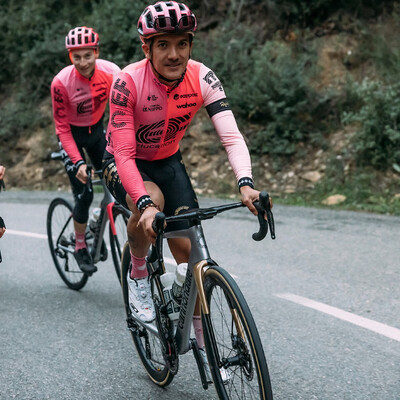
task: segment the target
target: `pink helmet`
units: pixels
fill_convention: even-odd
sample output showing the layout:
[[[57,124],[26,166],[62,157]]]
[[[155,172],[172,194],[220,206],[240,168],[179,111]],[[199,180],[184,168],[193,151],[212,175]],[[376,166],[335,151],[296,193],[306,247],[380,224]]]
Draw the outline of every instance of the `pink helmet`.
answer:
[[[139,18],[137,27],[139,35],[143,38],[146,39],[156,35],[168,33],[189,33],[193,35],[197,28],[197,22],[196,18],[187,5],[173,1],[160,1],[152,5],[147,6]]]
[[[85,26],[81,27],[78,27],[71,29],[65,39],[66,49],[70,50],[82,48],[97,48],[99,44],[99,37],[97,33],[91,28]]]

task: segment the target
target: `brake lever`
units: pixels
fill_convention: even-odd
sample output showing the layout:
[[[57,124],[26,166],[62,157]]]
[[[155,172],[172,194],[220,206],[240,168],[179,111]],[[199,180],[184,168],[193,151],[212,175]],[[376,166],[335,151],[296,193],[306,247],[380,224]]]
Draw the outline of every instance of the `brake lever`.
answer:
[[[164,213],[162,212],[157,212],[157,214],[156,214],[153,222],[152,223],[152,227],[154,231],[158,236],[164,228],[164,225],[166,217]]]
[[[262,191],[259,197],[259,202],[255,202],[254,205],[258,211],[258,215],[257,215],[260,227],[258,232],[254,233],[252,236],[253,240],[260,241],[264,239],[268,232],[268,226],[270,229],[270,234],[272,239],[276,239],[275,232],[275,227],[273,215],[271,209],[269,193]],[[265,215],[267,216],[267,220],[265,220]]]
[[[92,193],[91,192],[93,191],[92,182],[92,168],[91,166],[87,166],[86,173],[87,171],[88,180],[86,184],[85,184],[82,192],[77,195],[77,196],[79,200],[82,199],[86,192]]]

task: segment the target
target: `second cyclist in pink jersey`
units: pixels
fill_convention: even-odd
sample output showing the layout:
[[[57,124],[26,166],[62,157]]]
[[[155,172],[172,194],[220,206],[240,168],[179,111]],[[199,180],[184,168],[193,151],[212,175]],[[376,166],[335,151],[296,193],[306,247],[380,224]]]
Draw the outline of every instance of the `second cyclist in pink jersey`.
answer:
[[[107,146],[103,164],[104,176],[107,186],[117,199],[133,212],[128,224],[128,236],[131,252],[132,268],[127,278],[129,286],[129,301],[133,315],[145,322],[155,319],[154,306],[152,302],[145,259],[150,244],[156,238],[151,224],[158,210],[162,210],[167,216],[198,207],[198,202],[179,150],[179,143],[194,115],[201,107],[205,107],[226,150],[230,164],[236,176],[242,201],[252,213],[257,213],[253,203],[260,195],[253,187],[250,156],[243,137],[238,128],[221,83],[213,71],[201,63],[190,59],[194,34],[197,28],[196,18],[186,4],[171,1],[161,2],[146,7],[138,20],[138,30],[145,58],[124,68],[114,81],[110,96],[110,116],[107,134]],[[188,238],[169,239],[169,246],[177,263],[187,262],[190,250]],[[195,332],[201,329],[200,317],[194,317]],[[173,225],[167,225],[167,230],[182,228],[182,221]],[[202,335],[196,335],[199,347],[203,346]]]
[[[75,233],[75,258],[82,271],[89,275],[97,270],[87,249],[85,234],[88,218],[88,211],[93,199],[93,192],[83,191],[88,178],[86,170],[87,168],[84,148],[96,169],[101,169],[102,158],[106,144],[105,135],[102,121],[108,99],[113,78],[120,70],[118,66],[111,62],[99,58],[99,36],[93,29],[85,26],[71,29],[65,39],[65,43],[72,65],[65,67],[54,78],[51,87],[53,114],[56,131],[63,154],[63,161],[70,180],[75,202],[73,214]]]

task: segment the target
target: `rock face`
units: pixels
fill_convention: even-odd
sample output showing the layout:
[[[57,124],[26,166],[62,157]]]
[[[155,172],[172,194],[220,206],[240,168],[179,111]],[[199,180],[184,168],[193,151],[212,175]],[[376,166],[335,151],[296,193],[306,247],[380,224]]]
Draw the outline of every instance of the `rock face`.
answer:
[[[328,197],[323,201],[321,202],[325,205],[327,205],[331,206],[336,205],[342,203],[346,200],[346,196],[340,194],[336,194]]]

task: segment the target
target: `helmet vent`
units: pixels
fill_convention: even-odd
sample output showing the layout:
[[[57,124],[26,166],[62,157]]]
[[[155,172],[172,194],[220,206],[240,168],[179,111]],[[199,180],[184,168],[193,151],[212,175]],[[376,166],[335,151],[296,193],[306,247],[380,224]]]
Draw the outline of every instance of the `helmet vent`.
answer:
[[[162,12],[163,11],[161,5],[155,5],[154,7],[157,12]]]
[[[148,28],[152,28],[153,26],[153,19],[151,13],[149,13],[151,12],[147,13],[146,18],[146,24]]]
[[[171,21],[173,26],[176,26],[178,22],[177,19],[177,15],[175,10],[170,10],[169,14],[170,14]]]

